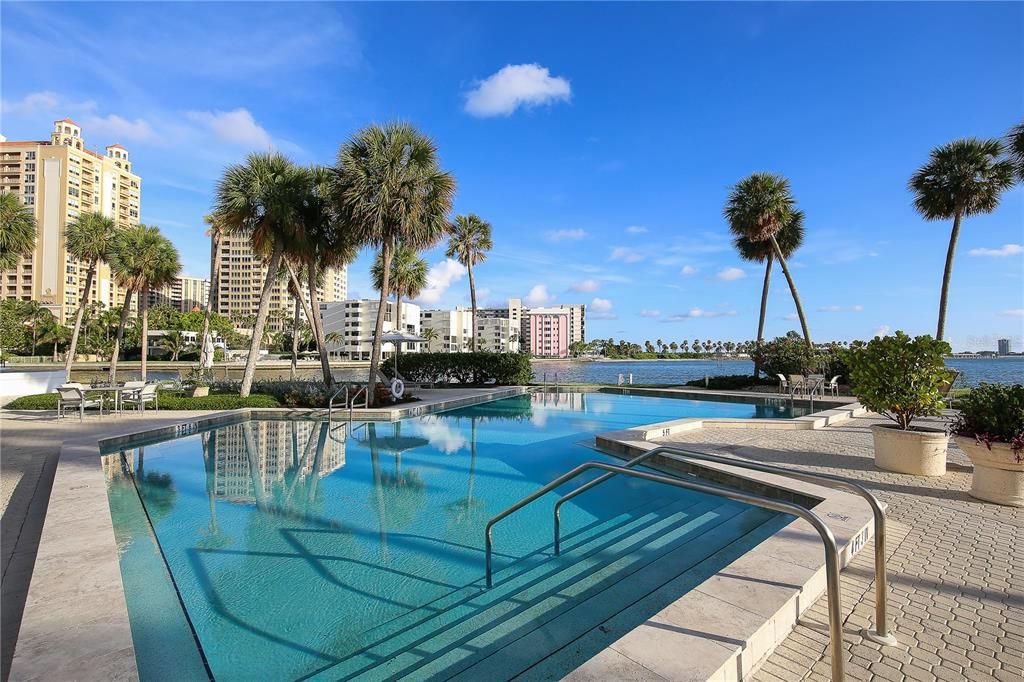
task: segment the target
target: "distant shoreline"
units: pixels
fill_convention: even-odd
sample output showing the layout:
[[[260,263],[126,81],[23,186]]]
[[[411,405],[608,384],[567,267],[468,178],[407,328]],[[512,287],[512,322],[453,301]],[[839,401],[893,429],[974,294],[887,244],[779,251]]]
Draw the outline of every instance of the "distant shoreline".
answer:
[[[562,363],[567,362],[583,364],[588,363],[625,363],[648,362],[705,362],[709,361],[724,362],[752,362],[751,358],[714,358],[654,358],[650,359],[628,358],[619,359],[605,358],[533,358],[530,362],[537,363]]]

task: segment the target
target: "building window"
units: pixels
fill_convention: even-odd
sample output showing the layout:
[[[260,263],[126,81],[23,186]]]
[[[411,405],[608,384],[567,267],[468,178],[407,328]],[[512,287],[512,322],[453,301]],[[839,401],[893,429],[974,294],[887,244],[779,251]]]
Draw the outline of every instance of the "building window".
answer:
[[[33,161],[36,157],[36,152],[34,151],[30,151],[26,152],[26,159],[33,159]]]

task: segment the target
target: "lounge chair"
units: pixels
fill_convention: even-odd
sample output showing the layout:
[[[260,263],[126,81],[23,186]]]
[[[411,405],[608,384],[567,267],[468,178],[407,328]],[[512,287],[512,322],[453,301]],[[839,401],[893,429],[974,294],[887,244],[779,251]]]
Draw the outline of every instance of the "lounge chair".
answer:
[[[156,409],[158,409],[158,384],[146,384],[136,393],[122,398],[122,406],[127,405],[136,409],[140,412],[144,413],[146,404],[153,403]]]
[[[788,394],[790,387],[789,382],[783,374],[779,373],[777,376],[780,382],[779,389],[779,394]]]
[[[66,416],[66,411],[68,407],[79,410],[80,420],[84,420],[84,412],[87,407],[99,407],[101,417],[104,399],[102,395],[97,398],[87,398],[81,384],[65,384],[56,389],[58,394],[57,413],[57,418],[59,419]]]
[[[834,397],[838,397],[839,383],[840,375],[835,375],[823,388],[823,395],[826,390]]]

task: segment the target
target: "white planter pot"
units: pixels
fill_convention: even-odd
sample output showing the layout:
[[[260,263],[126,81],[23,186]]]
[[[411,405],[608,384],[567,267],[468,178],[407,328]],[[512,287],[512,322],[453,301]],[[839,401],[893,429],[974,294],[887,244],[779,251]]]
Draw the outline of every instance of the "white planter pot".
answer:
[[[1018,463],[1009,445],[1004,443],[993,443],[990,448],[972,438],[957,436],[955,441],[971,460],[974,467],[970,495],[978,499],[1008,506],[1024,507],[1024,462]]]
[[[945,475],[948,438],[944,431],[924,428],[919,429],[903,430],[885,425],[872,425],[871,430],[873,434],[876,466],[884,470],[913,475],[932,476],[940,476]]]

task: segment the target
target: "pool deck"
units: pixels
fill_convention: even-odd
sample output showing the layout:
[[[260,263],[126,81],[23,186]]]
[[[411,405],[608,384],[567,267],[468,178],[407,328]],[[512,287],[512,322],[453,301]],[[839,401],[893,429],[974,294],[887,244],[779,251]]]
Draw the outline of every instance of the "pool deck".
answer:
[[[1024,511],[979,502],[967,496],[971,466],[954,444],[950,444],[950,471],[938,480],[894,474],[874,469],[869,425],[877,420],[852,411],[843,418],[791,429],[754,429],[723,423],[659,432],[656,428],[640,439],[652,445],[671,442],[692,449],[845,476],[863,483],[889,505],[890,617],[900,645],[883,648],[861,639],[859,630],[870,625],[874,611],[872,544],[868,544],[842,574],[848,678],[894,680],[1022,679],[1024,664]],[[180,412],[54,422],[52,413],[0,411],[3,457],[3,630],[5,679],[14,643],[18,639],[11,679],[136,679],[137,673],[96,442],[149,429],[173,429],[201,418],[245,418],[249,410],[221,414]],[[629,636],[633,640],[605,650],[571,675],[572,679],[688,679],[678,665],[680,648],[698,639],[717,647],[745,622],[754,623],[747,613],[761,608],[747,601],[727,621],[720,618],[718,596],[693,595],[708,602],[694,607],[707,615],[707,632],[681,633],[673,614],[660,614]],[[744,674],[766,682],[829,678],[825,609],[821,599],[786,627],[782,620],[772,626],[772,638],[782,641],[766,660],[753,648],[728,678]],[[467,389],[458,397],[474,402],[499,397],[477,389]],[[455,389],[444,389],[434,399],[439,403],[456,400]],[[858,530],[836,531],[848,542]],[[432,396],[421,390],[422,409]]]

